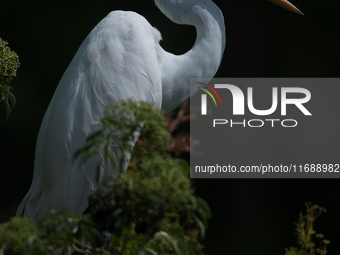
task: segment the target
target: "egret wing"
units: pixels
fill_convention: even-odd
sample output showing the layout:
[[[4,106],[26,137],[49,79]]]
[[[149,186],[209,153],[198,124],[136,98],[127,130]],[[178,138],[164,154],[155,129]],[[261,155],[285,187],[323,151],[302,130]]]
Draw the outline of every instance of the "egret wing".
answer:
[[[82,165],[73,161],[74,152],[85,143],[87,136],[96,130],[92,123],[100,119],[103,115],[105,108],[112,103],[130,98],[135,100],[152,102],[155,106],[160,108],[162,97],[159,47],[160,33],[149,24],[145,18],[133,12],[114,11],[101,21],[91,32],[84,41],[61,79],[44,117],[37,140],[33,181],[29,191],[19,207],[16,215],[21,215],[24,209],[24,214],[36,220],[42,212],[60,208],[71,210],[76,213],[81,213],[86,209],[88,196],[96,190],[95,171],[97,160],[93,158]],[[113,168],[105,169],[104,175],[117,173],[118,169]]]

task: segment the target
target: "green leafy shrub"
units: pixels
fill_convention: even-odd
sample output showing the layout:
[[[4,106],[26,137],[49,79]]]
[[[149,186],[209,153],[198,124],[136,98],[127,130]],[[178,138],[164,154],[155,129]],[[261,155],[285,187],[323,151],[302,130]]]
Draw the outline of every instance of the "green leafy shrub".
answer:
[[[129,247],[129,254],[138,254],[141,250],[148,254],[185,254],[191,250],[191,254],[201,254],[201,248],[197,237],[204,238],[207,221],[210,216],[210,209],[205,201],[193,195],[189,177],[189,166],[182,161],[173,159],[164,151],[171,135],[165,130],[166,123],[161,112],[148,103],[138,103],[131,101],[125,101],[114,105],[108,108],[104,117],[97,123],[100,127],[99,131],[89,137],[85,146],[78,151],[77,156],[81,156],[83,162],[91,156],[96,155],[113,165],[120,161],[118,165],[122,165],[124,161],[124,154],[112,158],[111,153],[115,147],[126,153],[132,153],[132,157],[128,171],[117,176],[105,179],[104,184],[90,199],[89,211],[93,220],[99,224],[101,228],[110,231],[112,235],[112,253],[121,254]],[[130,147],[134,138],[131,134],[142,131],[133,151]],[[104,166],[103,162],[99,162],[98,173]],[[118,137],[128,137],[132,140],[125,139],[121,141]],[[177,247],[186,247],[185,252]]]
[[[327,245],[331,242],[325,238],[322,234],[317,234],[313,227],[314,222],[321,213],[326,212],[326,209],[318,206],[319,205],[311,205],[311,203],[305,203],[306,207],[306,214],[304,215],[300,211],[299,222],[295,223],[296,229],[296,234],[298,239],[298,243],[300,246],[300,248],[292,247],[286,250],[286,255],[325,255],[327,252]],[[319,239],[319,246],[317,247],[314,242],[313,239],[314,236]]]
[[[53,210],[45,216],[43,220],[34,225],[24,218],[17,218],[10,220],[22,222],[15,228],[8,228],[5,224],[1,225],[6,231],[0,231],[0,254],[71,254],[91,254],[152,255],[179,254],[192,255],[203,254],[199,240],[204,238],[208,220],[211,216],[210,209],[207,203],[202,199],[194,195],[190,182],[189,175],[190,170],[188,165],[185,161],[172,158],[165,150],[170,137],[169,133],[165,128],[166,123],[161,111],[155,108],[151,104],[133,102],[132,100],[118,103],[107,108],[104,117],[96,123],[98,127],[98,131],[88,137],[86,144],[75,154],[84,162],[90,157],[95,156],[99,159],[97,170],[98,180],[101,184],[96,193],[89,198],[89,212],[81,217],[70,212]],[[109,176],[101,181],[101,172],[108,164],[122,167],[126,166],[126,159],[128,154],[132,155],[127,172],[120,169],[116,176]],[[142,132],[135,147],[130,146],[136,141],[138,132]],[[16,248],[17,242],[22,244]],[[16,234],[20,232],[21,236]]]
[[[7,254],[15,255],[30,254],[44,254],[43,244],[41,238],[41,234],[37,226],[31,223],[29,218],[23,217],[25,218],[12,218],[11,220],[0,225],[0,255]]]
[[[0,225],[0,255],[13,255],[32,254],[37,255],[60,254],[69,254],[73,249],[80,250],[89,248],[85,245],[90,241],[94,242],[95,237],[101,238],[99,231],[95,228],[95,224],[89,220],[86,216],[82,217],[67,211],[59,211],[53,210],[45,215],[45,218],[36,224],[32,224],[30,219],[26,217],[19,217],[13,218],[9,221]]]
[[[166,124],[162,112],[151,104],[132,101],[132,100],[118,102],[112,105],[107,108],[104,116],[101,120],[94,124],[98,126],[99,130],[88,137],[86,144],[75,153],[75,158],[80,157],[83,163],[91,157],[96,156],[99,160],[97,168],[97,179],[100,183],[100,174],[108,163],[117,167],[121,173],[125,167],[126,159],[127,154],[131,155],[133,149],[133,145],[137,139],[136,135],[143,130],[142,136],[139,141],[142,143],[147,141],[147,146],[145,145],[143,149],[132,155],[134,156],[148,153],[148,150],[164,150],[168,141],[170,140],[170,133],[164,128]]]
[[[7,112],[7,118],[13,109],[16,103],[15,95],[10,91],[13,88],[9,85],[11,81],[16,75],[17,70],[20,65],[18,56],[15,52],[11,51],[9,47],[8,48],[8,43],[0,38],[0,97],[0,102],[4,102]]]
[[[112,188],[108,196],[113,198],[108,200],[108,206],[102,206],[97,200],[103,201],[105,194],[96,194],[91,197],[90,202],[90,210],[95,217],[97,222],[101,221],[106,224],[111,221],[106,217],[103,217],[102,208],[106,209],[111,206],[112,213],[115,217],[108,215],[109,218],[115,222],[111,223],[120,227],[121,232],[124,226],[123,221],[129,222],[132,221],[137,224],[136,228],[137,232],[143,232],[143,225],[150,224],[156,219],[160,219],[164,218],[166,212],[175,212],[183,209],[186,204],[191,193],[190,181],[184,172],[180,165],[176,164],[168,155],[156,155],[143,158],[126,173],[120,176],[108,179],[109,185]],[[109,229],[114,230],[113,225]],[[120,215],[124,215],[123,219]]]

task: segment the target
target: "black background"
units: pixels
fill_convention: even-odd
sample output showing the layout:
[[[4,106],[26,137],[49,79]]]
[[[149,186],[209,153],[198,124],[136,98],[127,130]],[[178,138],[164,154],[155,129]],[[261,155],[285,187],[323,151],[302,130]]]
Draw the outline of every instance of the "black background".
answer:
[[[1,0],[0,5],[0,37],[8,41],[11,48],[18,53],[22,66],[12,84],[17,100],[17,105],[7,122],[3,106],[0,110],[0,223],[15,213],[16,208],[28,189],[32,179],[35,143],[41,121],[58,82],[82,41],[95,25],[112,10],[118,9],[135,11],[146,17],[151,24],[160,30],[163,36],[162,46],[168,51],[178,54],[184,53],[193,45],[195,38],[195,30],[191,27],[175,25],[159,12],[152,1],[130,0],[123,1],[105,0],[44,1],[40,0],[23,1],[13,0]],[[340,52],[338,48],[340,44],[339,30],[340,26],[340,1],[293,0],[295,4],[306,16],[297,15],[264,0],[218,0],[214,1],[224,13],[227,33],[227,45],[223,61],[216,77],[336,77],[340,75],[339,64]],[[327,208],[328,212],[316,221],[315,228],[331,241],[328,254],[339,254],[340,248],[338,241],[340,224],[339,220],[340,212],[338,195],[340,190],[339,179],[299,180],[290,179],[280,180],[259,180],[249,179],[235,180],[195,180],[196,193],[206,199],[212,208],[213,214],[204,243],[206,254],[259,254],[263,255],[284,254],[284,248],[296,245],[293,233],[293,222],[297,221],[299,212],[304,209],[304,202],[311,201]]]

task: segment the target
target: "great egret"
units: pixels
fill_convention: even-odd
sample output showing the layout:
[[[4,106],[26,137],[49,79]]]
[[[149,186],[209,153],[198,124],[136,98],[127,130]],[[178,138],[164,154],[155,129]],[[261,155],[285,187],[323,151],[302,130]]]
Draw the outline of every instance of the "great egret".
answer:
[[[96,161],[90,159],[86,164],[80,165],[72,161],[74,153],[86,141],[86,137],[94,131],[94,126],[90,123],[102,117],[105,107],[120,100],[131,99],[152,102],[156,107],[163,108],[166,114],[188,99],[190,95],[190,78],[208,78],[214,76],[221,62],[226,42],[224,21],[222,13],[218,7],[210,0],[155,0],[156,6],[171,20],[176,23],[195,26],[197,33],[196,41],[192,49],[182,55],[174,55],[162,49],[159,43],[161,36],[160,32],[151,26],[145,18],[135,12],[115,11],[108,14],[90,33],[81,45],[60,81],[43,119],[37,140],[33,180],[30,189],[17,210],[17,217],[23,214],[30,217],[35,221],[41,217],[41,212],[48,211],[54,208],[68,209],[81,215],[87,207],[89,195],[96,191],[95,170]],[[284,0],[269,0],[286,8],[298,12],[296,8]],[[114,174],[118,169],[105,169],[104,175]]]

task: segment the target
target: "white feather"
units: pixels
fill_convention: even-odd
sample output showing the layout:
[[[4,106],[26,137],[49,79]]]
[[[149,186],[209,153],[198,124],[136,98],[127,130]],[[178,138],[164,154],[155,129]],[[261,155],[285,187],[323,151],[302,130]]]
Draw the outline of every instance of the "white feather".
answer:
[[[161,37],[160,33],[148,23],[145,18],[134,12],[113,11],[98,24],[84,40],[60,81],[42,122],[37,141],[35,158],[34,175],[31,187],[18,209],[17,215],[25,214],[35,220],[41,217],[42,212],[60,208],[70,210],[81,215],[88,205],[88,196],[96,191],[95,172],[96,160],[92,158],[83,165],[73,162],[73,156],[76,150],[84,144],[88,135],[95,131],[95,127],[91,124],[101,118],[106,107],[112,103],[130,98],[139,101],[151,102],[158,108],[162,107],[167,113],[189,98],[190,92],[190,78],[207,77],[213,77],[217,70],[221,61],[225,45],[225,40],[223,16],[217,6],[211,0],[155,0],[156,4],[169,18],[178,23],[195,25],[197,32],[197,40],[192,50],[182,56],[176,56],[163,50],[159,44]],[[103,175],[117,174],[118,170],[114,168],[108,168]]]

